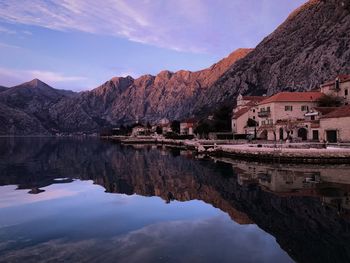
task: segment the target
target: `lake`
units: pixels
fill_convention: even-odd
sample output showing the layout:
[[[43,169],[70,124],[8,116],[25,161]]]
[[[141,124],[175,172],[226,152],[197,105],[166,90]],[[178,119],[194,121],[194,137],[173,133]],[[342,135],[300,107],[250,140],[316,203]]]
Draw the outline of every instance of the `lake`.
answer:
[[[263,164],[194,155],[192,152],[164,147],[146,146],[125,146],[92,138],[0,138],[0,262],[309,262],[350,262],[350,166],[297,165]]]

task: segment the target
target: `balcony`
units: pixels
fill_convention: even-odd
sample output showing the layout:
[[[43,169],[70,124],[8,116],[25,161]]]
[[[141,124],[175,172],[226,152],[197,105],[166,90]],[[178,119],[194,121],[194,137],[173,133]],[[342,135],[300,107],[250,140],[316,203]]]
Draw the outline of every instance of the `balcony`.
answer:
[[[271,111],[269,110],[265,110],[263,111],[259,111],[258,113],[258,117],[263,118],[269,117],[271,113]]]

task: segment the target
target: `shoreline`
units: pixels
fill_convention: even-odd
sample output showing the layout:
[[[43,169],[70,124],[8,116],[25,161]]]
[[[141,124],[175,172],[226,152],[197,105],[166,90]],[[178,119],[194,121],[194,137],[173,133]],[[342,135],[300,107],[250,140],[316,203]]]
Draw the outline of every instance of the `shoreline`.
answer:
[[[225,157],[233,159],[252,161],[267,163],[279,163],[324,164],[350,164],[350,145],[346,144],[328,145],[328,148],[322,148],[323,144],[317,143],[281,144],[275,145],[271,143],[257,144],[251,144],[246,142],[240,141],[214,140],[178,140],[158,138],[153,138],[107,137],[101,138],[111,140],[125,145],[140,144],[162,145],[172,147],[180,147],[186,149],[195,151],[199,154],[204,154],[215,157]]]

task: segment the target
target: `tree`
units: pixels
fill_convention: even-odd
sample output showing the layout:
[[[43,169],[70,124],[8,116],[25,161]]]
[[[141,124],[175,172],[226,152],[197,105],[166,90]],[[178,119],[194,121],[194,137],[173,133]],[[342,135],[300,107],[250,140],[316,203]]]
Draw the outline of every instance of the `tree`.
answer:
[[[213,125],[207,120],[201,120],[198,124],[194,131],[194,133],[200,135],[200,136],[205,138],[207,137],[209,133],[214,131]]]
[[[178,133],[179,135],[180,131],[180,122],[176,120],[175,120],[171,122],[171,128],[174,133]]]
[[[224,132],[231,131],[231,123],[232,111],[231,107],[226,106],[222,106],[214,112],[213,120],[214,122],[214,127],[215,131],[220,132]]]
[[[330,95],[325,95],[323,96],[317,100],[317,103],[318,107],[338,107],[342,105],[343,103],[343,98],[342,98],[338,96]]]
[[[157,126],[156,129],[156,133],[158,134],[162,134],[162,128],[159,126]]]

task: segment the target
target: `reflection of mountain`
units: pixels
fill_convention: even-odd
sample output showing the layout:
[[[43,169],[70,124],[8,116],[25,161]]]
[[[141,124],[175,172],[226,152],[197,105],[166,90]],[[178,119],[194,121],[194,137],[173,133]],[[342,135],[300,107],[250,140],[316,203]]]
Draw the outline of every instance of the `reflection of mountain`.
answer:
[[[137,150],[94,140],[85,141],[81,140],[49,138],[51,139],[32,139],[0,140],[0,185],[17,184],[22,188],[42,187],[54,183],[54,178],[72,177],[92,181],[105,187],[107,192],[131,194],[135,193],[144,196],[158,196],[169,202],[174,199],[182,201],[200,199],[226,212],[238,223],[249,223],[253,221],[266,231],[274,235],[281,246],[298,262],[347,262],[350,258],[350,219],[338,215],[339,205],[324,205],[324,203],[334,204],[334,198],[345,197],[348,188],[344,185],[324,183],[315,177],[310,177],[310,174],[316,175],[311,168],[293,167],[294,177],[280,167],[276,169],[254,165],[240,164],[236,171],[237,166],[221,162],[201,161],[182,156],[178,151],[156,150],[149,146]],[[316,192],[312,195],[293,195],[303,184],[304,179],[309,182],[304,186]],[[337,167],[338,173],[346,168]],[[301,169],[306,169],[307,173],[303,175]],[[249,177],[249,173],[254,175],[254,168],[257,175]],[[265,184],[259,187],[259,182]]]

